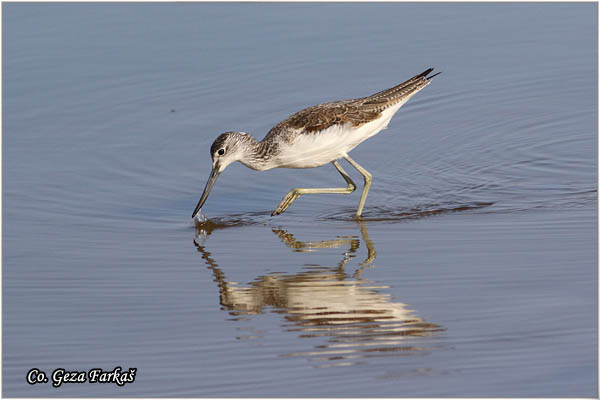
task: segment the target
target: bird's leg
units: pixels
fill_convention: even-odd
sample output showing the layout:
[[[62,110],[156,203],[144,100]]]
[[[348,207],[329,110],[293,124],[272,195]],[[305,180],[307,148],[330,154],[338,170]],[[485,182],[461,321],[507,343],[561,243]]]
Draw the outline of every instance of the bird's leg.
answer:
[[[293,189],[282,199],[277,208],[272,214],[272,216],[281,214],[299,197],[304,194],[319,194],[332,193],[347,194],[351,193],[356,189],[356,185],[349,176],[343,169],[335,159],[332,163],[345,180],[348,186],[345,188],[297,188]]]
[[[361,218],[362,212],[366,199],[371,183],[372,179],[372,175],[355,161],[347,155],[343,157],[355,168],[363,175],[364,179],[364,186],[359,205],[356,214],[356,218]]]

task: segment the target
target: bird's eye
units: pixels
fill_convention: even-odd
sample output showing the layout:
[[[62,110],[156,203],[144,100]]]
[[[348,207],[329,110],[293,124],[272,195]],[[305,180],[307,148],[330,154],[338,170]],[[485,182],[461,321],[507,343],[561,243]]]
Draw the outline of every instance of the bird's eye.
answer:
[[[223,155],[225,152],[225,150],[223,149],[219,149],[218,151],[218,155]]]

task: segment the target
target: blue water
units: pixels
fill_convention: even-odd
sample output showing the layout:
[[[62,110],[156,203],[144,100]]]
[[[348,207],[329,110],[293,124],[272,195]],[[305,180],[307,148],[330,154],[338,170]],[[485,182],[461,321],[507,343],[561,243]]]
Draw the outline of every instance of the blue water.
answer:
[[[3,14],[3,395],[9,397],[494,397],[597,397],[597,256],[597,89],[597,3],[473,4],[469,3],[283,4],[4,3]],[[344,183],[332,167],[254,172],[236,163],[223,172],[203,210],[212,222],[198,228],[189,219],[210,171],[210,144],[221,131],[242,130],[261,138],[274,124],[302,108],[326,101],[365,96],[399,83],[431,66],[444,72],[400,110],[386,130],[356,148],[351,156],[374,175],[362,223],[352,219],[360,194],[302,196],[280,217],[269,216],[291,187],[334,187]],[[111,383],[27,384],[30,369],[84,371],[96,368],[110,370],[137,368],[135,381],[121,386]],[[348,166],[357,183],[361,177]]]

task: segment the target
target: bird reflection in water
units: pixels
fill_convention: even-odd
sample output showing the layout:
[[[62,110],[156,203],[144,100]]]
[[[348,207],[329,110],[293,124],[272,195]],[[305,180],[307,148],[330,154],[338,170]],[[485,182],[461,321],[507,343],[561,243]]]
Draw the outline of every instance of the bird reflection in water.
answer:
[[[259,277],[245,287],[227,280],[225,274],[202,243],[211,232],[204,228],[197,233],[196,246],[211,271],[219,288],[221,305],[234,316],[258,314],[268,311],[282,314],[285,320],[284,329],[291,332],[298,332],[299,337],[320,341],[311,350],[288,353],[282,356],[302,356],[317,362],[317,367],[345,366],[366,363],[369,358],[377,357],[422,354],[430,350],[426,338],[444,329],[438,325],[424,321],[402,303],[392,301],[391,295],[382,292],[389,286],[379,285],[362,277],[364,271],[372,266],[377,255],[364,223],[359,222],[362,240],[367,249],[367,256],[350,275],[347,271],[349,261],[356,257],[361,241],[357,236],[320,241],[300,241],[284,229],[271,229],[293,252],[310,252],[328,248],[347,248],[337,266],[330,267],[314,265],[304,266],[304,271],[295,274],[275,273]]]

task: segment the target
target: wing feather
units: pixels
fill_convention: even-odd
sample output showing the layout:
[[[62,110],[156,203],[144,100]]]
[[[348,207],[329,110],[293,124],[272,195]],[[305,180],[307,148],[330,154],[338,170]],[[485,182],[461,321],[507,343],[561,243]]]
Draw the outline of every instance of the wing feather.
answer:
[[[302,110],[282,121],[270,130],[265,139],[280,137],[284,139],[294,136],[290,133],[301,131],[311,133],[319,132],[335,125],[343,125],[349,123],[356,127],[377,119],[385,109],[394,105],[428,85],[430,81],[427,75],[432,72],[434,68],[430,68],[400,84],[367,97],[319,104]],[[287,131],[291,135],[286,135]]]

